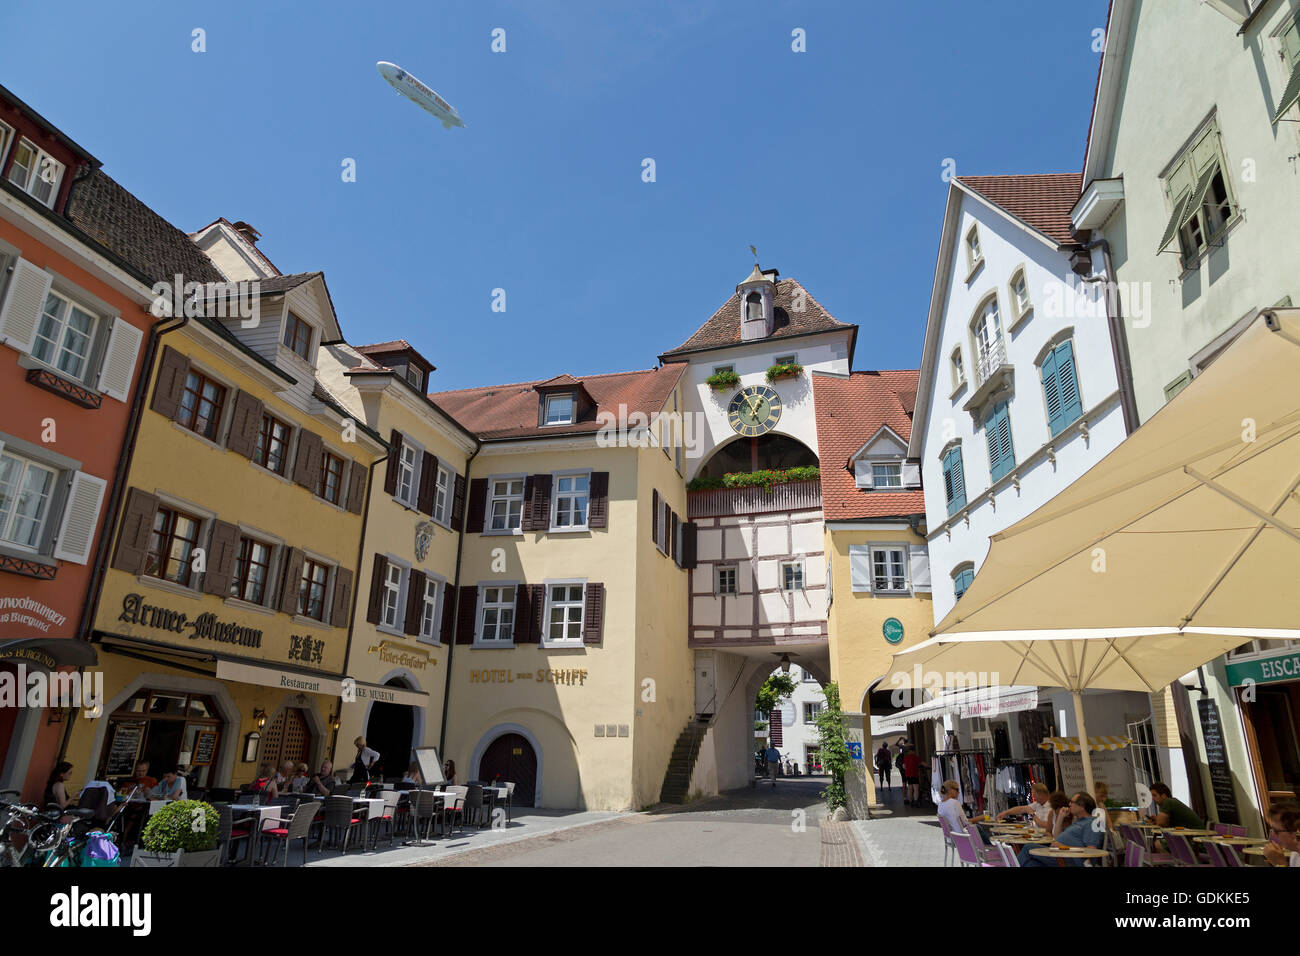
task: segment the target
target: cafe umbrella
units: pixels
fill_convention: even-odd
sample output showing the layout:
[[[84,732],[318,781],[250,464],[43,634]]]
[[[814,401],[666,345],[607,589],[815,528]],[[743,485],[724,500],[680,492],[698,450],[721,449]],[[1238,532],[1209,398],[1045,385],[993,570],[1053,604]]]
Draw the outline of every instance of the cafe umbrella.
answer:
[[[1080,740],[1087,737],[1081,697],[1086,689],[1154,691],[1249,640],[1300,638],[1300,591],[1293,578],[1300,548],[1300,309],[1275,309],[1256,315],[1235,340],[1184,390],[1088,472],[1032,514],[992,537],[989,553],[968,590],[925,642],[896,655],[889,680],[896,686],[914,685],[923,673],[985,674],[995,683],[1064,687],[1072,693]],[[1086,785],[1094,787],[1087,748],[1082,750]],[[1067,440],[1087,440],[1081,430]]]

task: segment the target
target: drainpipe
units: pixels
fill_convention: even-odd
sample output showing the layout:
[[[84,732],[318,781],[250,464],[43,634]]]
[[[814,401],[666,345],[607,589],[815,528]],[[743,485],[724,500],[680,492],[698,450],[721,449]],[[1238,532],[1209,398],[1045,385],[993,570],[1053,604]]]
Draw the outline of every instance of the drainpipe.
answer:
[[[1139,422],[1127,336],[1118,286],[1115,279],[1108,240],[1103,238],[1086,242],[1082,248],[1071,255],[1072,270],[1086,283],[1107,282],[1111,285],[1106,291],[1105,298],[1108,325],[1120,396],[1121,408],[1127,436],[1132,434],[1139,426]],[[1096,248],[1102,249],[1105,278],[1092,275],[1092,259],[1089,253]]]
[[[92,568],[91,585],[82,609],[76,633],[79,639],[89,640],[89,627],[102,592],[109,542],[116,526],[125,489],[125,480],[132,462],[146,394],[162,336],[185,326],[189,321],[189,316],[160,318],[151,328],[144,361],[135,387],[122,454],[119,458]],[[76,709],[66,723],[56,762],[64,759],[76,716]]]
[[[480,443],[466,461],[465,492],[461,516],[461,529],[458,535],[458,541],[453,590],[454,602],[451,637],[447,647],[446,670],[438,752],[446,761],[445,743],[451,683],[452,663],[459,623],[460,599],[460,587],[464,538],[468,512],[471,482],[470,475],[472,463],[481,449]],[[444,595],[444,615],[446,599]]]

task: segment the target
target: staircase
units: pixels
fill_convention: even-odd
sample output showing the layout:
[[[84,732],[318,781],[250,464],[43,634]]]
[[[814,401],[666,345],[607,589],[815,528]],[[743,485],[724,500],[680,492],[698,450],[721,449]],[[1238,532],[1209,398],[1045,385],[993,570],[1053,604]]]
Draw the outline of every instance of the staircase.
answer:
[[[699,752],[701,743],[710,726],[709,722],[696,719],[690,722],[678,738],[671,754],[661,791],[660,800],[665,803],[683,804],[687,801],[692,774]]]

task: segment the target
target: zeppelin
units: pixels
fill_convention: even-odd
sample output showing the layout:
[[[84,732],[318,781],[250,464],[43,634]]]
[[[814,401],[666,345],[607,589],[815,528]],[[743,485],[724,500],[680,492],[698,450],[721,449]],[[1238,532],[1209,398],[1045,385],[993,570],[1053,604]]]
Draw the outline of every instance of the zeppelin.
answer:
[[[430,88],[401,68],[391,62],[381,61],[376,64],[380,75],[400,94],[435,116],[446,130],[454,126],[465,128],[465,124],[455,109]]]

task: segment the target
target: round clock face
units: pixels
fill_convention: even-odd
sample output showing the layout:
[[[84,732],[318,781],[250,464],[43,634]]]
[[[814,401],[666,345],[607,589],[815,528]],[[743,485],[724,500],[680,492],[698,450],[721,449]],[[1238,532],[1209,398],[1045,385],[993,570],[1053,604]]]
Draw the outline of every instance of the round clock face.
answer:
[[[733,430],[742,436],[753,437],[764,434],[773,429],[779,420],[782,409],[780,397],[772,387],[764,385],[746,387],[737,393],[730,402],[728,410],[728,421]]]

